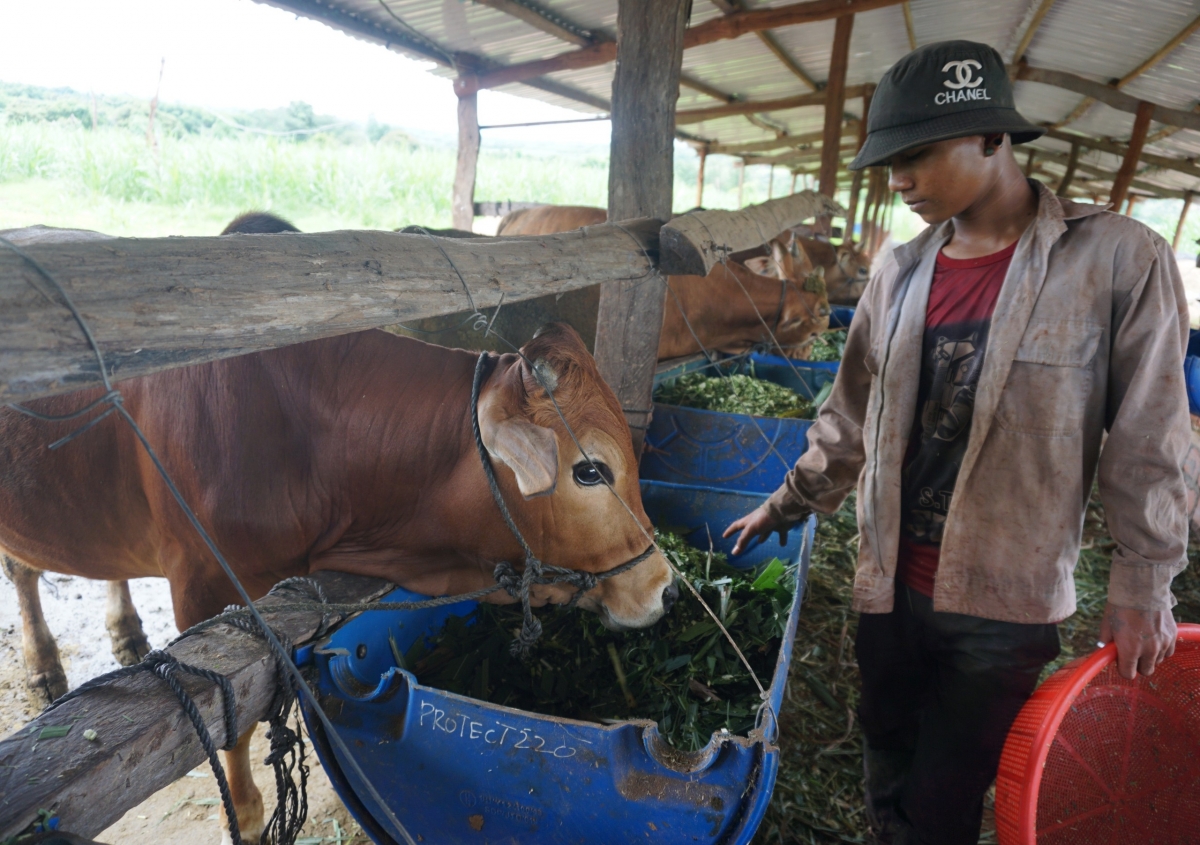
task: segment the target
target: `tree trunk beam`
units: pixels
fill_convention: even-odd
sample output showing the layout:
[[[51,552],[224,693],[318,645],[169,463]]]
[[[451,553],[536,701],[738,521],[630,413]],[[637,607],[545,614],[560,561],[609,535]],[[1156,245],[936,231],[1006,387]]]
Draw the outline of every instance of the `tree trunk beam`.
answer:
[[[0,842],[23,831],[44,808],[58,816],[63,830],[91,839],[146,798],[207,761],[188,718],[165,681],[145,671],[84,694],[43,715],[0,742]],[[243,734],[266,715],[277,688],[276,668],[265,641],[230,626],[216,626],[167,649],[178,661],[219,672],[229,678],[237,694],[238,734]],[[297,601],[294,594],[262,598],[256,605],[279,635],[299,645],[313,638],[321,621],[321,612],[270,613],[270,606]],[[332,603],[374,601],[394,588],[386,581],[323,571],[315,575]],[[202,714],[215,745],[226,742],[220,689],[202,679],[181,674],[177,675]],[[38,740],[41,729],[52,726],[72,726],[66,737]],[[85,740],[84,731],[95,730],[96,741]]]
[[[826,101],[825,90],[811,93],[764,101],[740,101],[724,105],[679,111],[676,114],[676,126],[702,122],[713,119],[735,115],[764,113],[787,110],[810,106],[824,105]],[[844,96],[847,100],[862,97],[865,85],[847,86]]]
[[[676,217],[663,227],[660,238],[662,273],[670,275],[690,275],[705,276],[717,264],[730,255],[757,247],[787,230],[820,215],[841,216],[847,213],[837,202],[812,191],[802,192],[735,211],[700,211]]]
[[[1141,101],[1110,86],[1063,71],[1051,70],[1022,64],[1017,67],[1015,79],[1036,82],[1072,91],[1094,99],[1120,111],[1136,114]],[[1172,126],[1200,131],[1200,114],[1153,104],[1153,120]]]
[[[114,239],[30,245],[23,248],[58,279],[90,325],[116,380],[324,337],[472,309],[454,266],[469,286],[477,308],[525,300],[606,282],[645,279],[654,272],[660,220],[630,220],[557,235],[487,239],[452,239],[374,231],[192,238]],[[46,281],[17,254],[0,244],[0,402],[20,401],[101,384],[95,360],[66,308],[52,298]]]
[[[1155,104],[1143,101],[1139,105],[1126,154],[1114,181],[1110,198],[1115,210],[1119,210],[1134,179],[1138,163],[1151,120],[1155,112]]]

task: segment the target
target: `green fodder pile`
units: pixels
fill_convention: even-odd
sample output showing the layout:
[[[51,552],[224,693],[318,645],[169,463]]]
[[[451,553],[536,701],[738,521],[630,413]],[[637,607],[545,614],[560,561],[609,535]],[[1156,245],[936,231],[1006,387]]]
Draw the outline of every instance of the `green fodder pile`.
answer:
[[[850,611],[858,535],[853,495],[836,514],[820,519],[780,724],[780,769],[771,805],[754,841],[757,845],[801,843],[871,843],[863,809],[861,752],[862,742],[856,715],[860,682],[853,646],[858,615]],[[1100,499],[1094,494],[1085,518],[1083,547],[1075,574],[1078,612],[1059,625],[1063,654],[1047,668],[1046,675],[1071,660],[1094,650],[1106,597],[1109,562],[1114,545],[1106,527]],[[1189,566],[1174,582],[1173,591],[1179,601],[1174,613],[1178,622],[1200,622],[1200,546],[1194,537],[1188,552]],[[996,843],[989,798],[980,843]]]
[[[655,391],[655,400],[662,403],[728,413],[749,414],[759,416],[809,419],[814,416],[813,403],[786,387],[748,375],[711,376],[699,372],[686,374],[666,381]]]
[[[528,662],[512,656],[508,650],[522,624],[520,606],[481,605],[471,616],[451,618],[432,646],[420,641],[402,659],[423,684],[507,706],[551,715],[597,722],[642,718],[657,721],[662,736],[679,750],[693,751],[706,746],[715,730],[745,735],[754,725],[760,701],[756,685],[713,620],[681,584],[681,598],[664,620],[645,630],[616,633],[605,630],[594,615],[559,609],[540,614],[544,631]],[[658,542],[718,615],[745,655],[764,688],[769,687],[793,595],[794,570],[776,559],[751,572],[728,567],[722,555],[697,551],[675,535],[660,532]]]
[[[828,362],[841,361],[844,354],[847,336],[847,329],[838,329],[819,333],[812,344],[808,360],[816,362]]]

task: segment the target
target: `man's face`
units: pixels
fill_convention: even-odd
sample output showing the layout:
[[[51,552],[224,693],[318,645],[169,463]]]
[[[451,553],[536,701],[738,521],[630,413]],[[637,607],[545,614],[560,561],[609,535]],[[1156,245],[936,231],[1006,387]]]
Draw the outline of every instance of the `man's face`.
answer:
[[[893,156],[890,163],[889,189],[900,194],[903,201],[928,224],[936,225],[962,213],[981,197],[995,178],[994,165],[998,157],[984,157],[985,138],[980,135],[936,142],[911,149]]]

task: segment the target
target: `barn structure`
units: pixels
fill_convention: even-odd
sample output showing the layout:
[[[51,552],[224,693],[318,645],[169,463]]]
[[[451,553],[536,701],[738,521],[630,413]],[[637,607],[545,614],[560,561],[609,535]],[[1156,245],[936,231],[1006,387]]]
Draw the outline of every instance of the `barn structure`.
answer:
[[[435,65],[435,73],[453,76],[459,101],[459,150],[454,192],[454,225],[469,229],[480,136],[476,97],[483,88],[507,91],[612,118],[608,225],[566,236],[441,244],[420,236],[375,232],[306,233],[281,239],[227,238],[118,239],[47,243],[26,250],[69,289],[118,379],[416,318],[464,312],[600,284],[596,358],[636,432],[648,415],[664,301],[661,288],[645,282],[656,273],[703,273],[725,254],[760,244],[763,230],[777,232],[811,218],[822,227],[840,210],[806,196],[789,197],[744,213],[707,212],[671,221],[674,140],[691,143],[702,157],[724,155],[810,177],[828,198],[849,187],[846,232],[873,230],[888,205],[883,171],[851,176],[844,164],[862,142],[874,82],[914,46],[955,37],[990,42],[1010,64],[1020,111],[1052,128],[1026,155],[1027,171],[1067,194],[1122,206],[1144,196],[1183,199],[1185,215],[1200,181],[1200,35],[1198,0],[775,0],[443,0],[261,0]],[[196,765],[203,756],[168,694],[143,677],[71,709],[136,695],[146,713],[161,717],[148,729],[111,718],[112,741],[103,749],[86,748],[47,777],[29,770],[42,724],[0,742],[0,785],[9,789],[0,838],[19,832],[31,821],[12,809],[57,805],[67,827],[98,832],[123,809]],[[0,402],[18,401],[99,384],[100,374],[71,317],[26,257],[0,249]],[[272,698],[270,659],[261,643],[245,642],[232,649],[202,639],[185,647],[187,657],[232,677],[245,704],[240,723],[257,721]],[[217,739],[223,739],[218,694],[208,689],[195,700]],[[374,598],[379,586],[328,586],[348,602]],[[319,620],[293,616],[284,633],[309,636]]]

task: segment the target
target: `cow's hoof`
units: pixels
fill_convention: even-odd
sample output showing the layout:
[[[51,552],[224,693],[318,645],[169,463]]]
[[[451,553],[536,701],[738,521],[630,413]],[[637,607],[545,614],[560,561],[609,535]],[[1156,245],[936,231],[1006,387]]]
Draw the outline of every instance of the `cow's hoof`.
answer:
[[[124,637],[112,637],[112,652],[117,662],[123,666],[131,666],[140,662],[151,649],[150,645],[144,634],[140,632]]]
[[[27,680],[27,688],[29,697],[32,704],[39,709],[43,709],[55,700],[66,694],[68,690],[68,685],[63,671],[60,666],[48,672],[29,676]]]
[[[243,845],[260,845],[263,836],[263,826],[260,825],[255,829],[246,830],[240,829]],[[233,845],[232,840],[227,826],[222,827],[221,841],[221,845]],[[273,839],[269,839],[261,845],[273,845]]]

